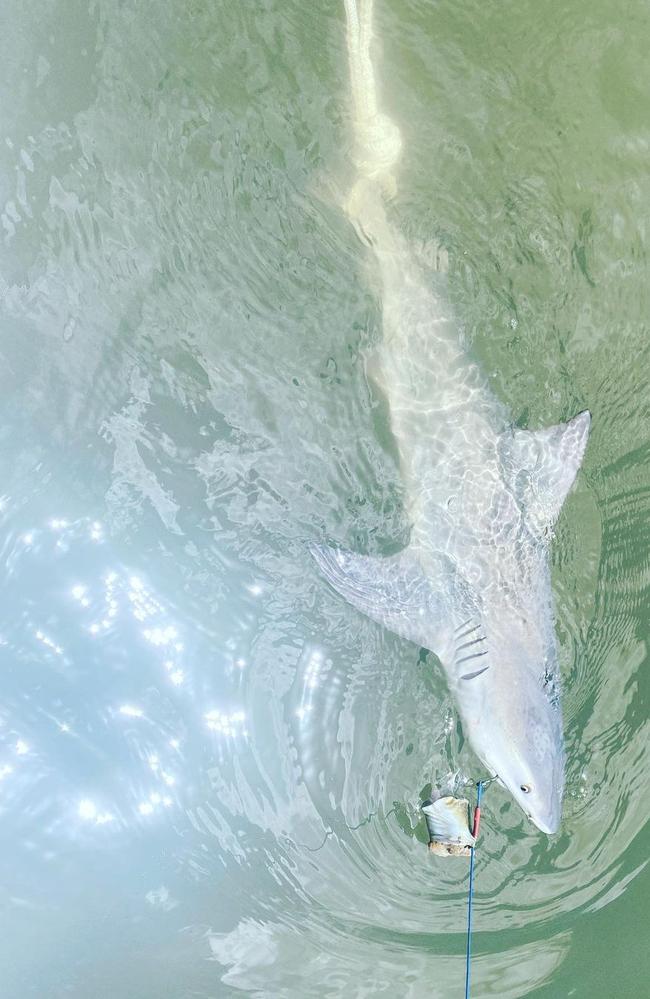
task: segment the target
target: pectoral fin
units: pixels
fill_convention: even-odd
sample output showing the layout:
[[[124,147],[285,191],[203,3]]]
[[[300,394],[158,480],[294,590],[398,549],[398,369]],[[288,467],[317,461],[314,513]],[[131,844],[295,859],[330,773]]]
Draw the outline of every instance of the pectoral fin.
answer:
[[[553,527],[582,462],[588,438],[591,417],[588,411],[584,411],[566,423],[536,431],[516,430],[502,438],[504,463],[515,494],[522,506],[529,526],[538,536],[543,537],[549,528]]]
[[[432,584],[417,559],[408,548],[398,555],[387,558],[372,557],[313,544],[310,549],[326,580],[355,608],[396,634],[432,651],[441,657],[448,649],[453,632],[453,619],[460,588],[452,561],[441,554],[436,561]]]

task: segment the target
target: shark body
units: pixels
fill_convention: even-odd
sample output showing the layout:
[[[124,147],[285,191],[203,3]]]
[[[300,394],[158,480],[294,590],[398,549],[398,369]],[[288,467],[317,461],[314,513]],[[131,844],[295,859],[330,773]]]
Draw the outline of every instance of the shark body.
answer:
[[[429,287],[405,240],[389,223],[385,199],[395,184],[391,172],[400,154],[401,138],[396,125],[379,111],[371,56],[372,0],[345,0],[358,176],[345,209],[373,253],[381,280],[383,337],[372,359],[372,375],[388,400],[392,432],[398,448],[412,530],[408,548],[394,557],[382,559],[314,545],[311,552],[331,585],[356,608],[400,636],[435,652],[443,666],[468,740],[479,759],[506,786],[535,825],[551,834],[559,827],[564,779],[564,757],[557,657],[549,564],[551,532],[582,461],[591,422],[586,410],[564,424],[537,431],[513,429],[506,413],[463,345],[445,307]]]

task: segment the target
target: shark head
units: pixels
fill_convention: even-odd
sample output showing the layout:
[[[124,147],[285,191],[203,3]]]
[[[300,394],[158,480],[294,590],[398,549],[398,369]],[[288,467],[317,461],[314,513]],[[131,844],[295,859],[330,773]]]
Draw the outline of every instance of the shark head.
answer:
[[[551,705],[543,695],[534,703],[529,703],[523,708],[520,725],[511,725],[507,743],[496,742],[490,753],[490,764],[500,781],[510,793],[529,819],[545,834],[557,833],[560,824],[564,783],[564,756],[560,716],[558,710]]]
[[[483,675],[467,683],[478,685],[483,680],[483,689],[475,710],[466,715],[469,741],[477,754],[513,797],[529,819],[545,834],[557,833],[560,824],[564,783],[564,755],[561,713],[556,699],[552,697],[542,671],[519,657],[518,670],[503,670],[508,679],[507,683],[500,683],[498,675],[488,679],[491,672],[498,674],[499,657],[495,656],[492,667]],[[508,652],[502,644],[499,650],[504,659]]]

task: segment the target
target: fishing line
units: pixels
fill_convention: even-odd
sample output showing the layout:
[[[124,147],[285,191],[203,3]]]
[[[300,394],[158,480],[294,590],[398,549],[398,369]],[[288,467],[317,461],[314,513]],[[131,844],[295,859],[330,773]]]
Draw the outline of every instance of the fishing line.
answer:
[[[468,908],[465,987],[465,999],[470,999],[471,965],[472,908],[473,904],[474,874],[474,858],[476,845],[470,847],[470,858]],[[478,836],[480,825],[481,803],[483,790],[492,780],[477,781],[477,800],[474,815],[472,834],[475,840]]]

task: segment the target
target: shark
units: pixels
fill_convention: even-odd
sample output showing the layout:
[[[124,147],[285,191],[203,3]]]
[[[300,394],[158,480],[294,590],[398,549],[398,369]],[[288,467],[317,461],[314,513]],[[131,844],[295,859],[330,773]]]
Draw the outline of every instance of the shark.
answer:
[[[591,426],[587,409],[566,422],[536,430],[514,426],[504,405],[496,397],[419,260],[390,218],[391,203],[396,191],[395,168],[403,149],[400,128],[380,107],[373,60],[373,0],[344,0],[352,105],[351,115],[356,175],[344,205],[377,273],[381,299],[381,340],[368,357],[369,375],[387,400],[392,434],[396,443],[411,531],[408,546],[396,555],[381,558],[313,543],[310,550],[328,583],[356,609],[395,634],[434,653],[442,665],[469,745],[490,774],[497,778],[540,831],[551,835],[560,827],[565,763],[558,660],[549,555],[556,521],[582,463]]]

